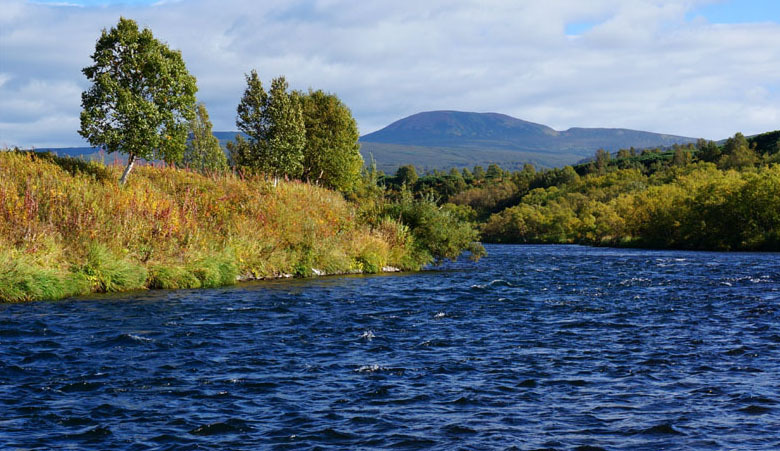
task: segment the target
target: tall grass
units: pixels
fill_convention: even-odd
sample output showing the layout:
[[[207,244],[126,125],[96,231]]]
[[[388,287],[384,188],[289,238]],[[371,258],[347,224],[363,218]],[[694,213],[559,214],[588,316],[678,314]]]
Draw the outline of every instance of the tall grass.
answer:
[[[388,219],[373,228],[358,218],[356,208],[337,193],[301,182],[282,182],[276,187],[260,177],[244,178],[231,173],[207,175],[170,167],[148,165],[137,168],[123,188],[116,183],[122,168],[29,152],[1,151],[0,156],[0,301],[23,301],[37,299],[55,299],[88,292],[121,291],[145,288],[184,288],[211,287],[234,283],[238,277],[274,277],[282,274],[311,275],[316,269],[332,273],[356,271],[376,272],[389,265],[413,270],[425,262],[411,256],[415,251],[411,234],[400,224]]]

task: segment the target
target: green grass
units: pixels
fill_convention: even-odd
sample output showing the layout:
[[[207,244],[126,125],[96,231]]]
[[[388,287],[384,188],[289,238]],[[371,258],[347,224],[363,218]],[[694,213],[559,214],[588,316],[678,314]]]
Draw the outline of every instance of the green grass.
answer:
[[[88,252],[84,264],[74,268],[74,272],[83,274],[94,292],[117,292],[137,290],[145,287],[148,273],[146,268],[139,264],[114,255],[102,244],[94,243],[89,245]]]
[[[59,299],[89,292],[89,284],[83,274],[63,272],[53,269],[43,267],[33,261],[30,257],[12,255],[8,252],[0,252],[0,299],[9,302],[18,302],[55,299]]]

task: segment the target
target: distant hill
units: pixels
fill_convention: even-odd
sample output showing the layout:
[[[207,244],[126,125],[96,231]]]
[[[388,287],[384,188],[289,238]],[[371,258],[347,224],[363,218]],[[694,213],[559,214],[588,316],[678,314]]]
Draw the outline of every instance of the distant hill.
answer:
[[[492,163],[498,163],[502,168],[510,170],[520,170],[525,163],[531,163],[538,168],[547,167],[560,167],[580,161],[584,159],[581,153],[563,151],[559,153],[550,153],[491,148],[420,146],[365,142],[361,141],[360,151],[366,164],[370,163],[372,157],[376,163],[378,169],[393,174],[400,165],[412,164],[423,170],[458,168],[472,168],[476,165],[481,165],[485,168]],[[586,156],[593,156],[593,151]]]
[[[62,156],[68,156],[82,158],[90,160],[103,160],[107,163],[118,161],[124,163],[127,161],[125,156],[120,153],[108,154],[100,152],[100,148],[86,147],[52,148],[43,147],[35,149],[39,151],[50,151]],[[233,141],[239,132],[234,131],[224,132],[216,131],[212,133],[218,139],[221,146],[227,155],[226,145],[228,141]]]
[[[52,152],[60,156],[66,156],[91,160],[105,160],[106,163],[113,161],[115,155],[125,162],[126,160],[121,154],[109,155],[102,152],[100,148],[92,147],[68,147],[64,148],[41,147],[33,149],[42,152]]]
[[[760,134],[747,137],[748,138],[748,142],[751,146],[755,146],[757,152],[761,154],[765,153],[772,154],[780,152],[780,130],[774,130],[776,131],[767,132]]]
[[[249,136],[237,131],[230,131],[224,132],[216,131],[212,133],[217,137],[223,149],[226,149],[227,142],[234,141],[237,134],[241,134],[245,139]]]
[[[372,155],[380,169],[391,171],[403,164],[413,164],[423,169],[441,169],[453,167],[467,167],[497,163],[507,169],[517,169],[527,161],[546,168],[574,163],[592,155],[599,148],[611,151],[632,147],[637,149],[695,142],[695,138],[624,129],[602,128],[573,128],[563,131],[557,131],[545,125],[521,120],[504,114],[449,111],[434,111],[419,113],[397,121],[380,130],[360,137],[361,153],[368,162]]]

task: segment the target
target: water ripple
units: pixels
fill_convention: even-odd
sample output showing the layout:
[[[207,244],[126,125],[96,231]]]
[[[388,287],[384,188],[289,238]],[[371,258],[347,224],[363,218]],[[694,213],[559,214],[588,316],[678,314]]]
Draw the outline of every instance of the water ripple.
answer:
[[[489,256],[477,264],[461,261],[419,274],[275,281],[202,291],[162,291],[0,307],[0,444],[9,449],[361,449],[372,448],[622,450],[691,449],[777,449],[777,417],[780,406],[780,270],[777,254],[678,252],[588,248],[576,246],[488,246]]]

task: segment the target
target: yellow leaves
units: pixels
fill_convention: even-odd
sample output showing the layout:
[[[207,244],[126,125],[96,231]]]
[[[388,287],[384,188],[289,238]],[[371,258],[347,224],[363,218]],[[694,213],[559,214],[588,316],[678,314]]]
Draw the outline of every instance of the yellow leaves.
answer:
[[[154,263],[175,262],[179,265],[187,256],[205,255],[232,247],[242,271],[254,269],[265,275],[289,271],[296,254],[295,247],[309,245],[314,248],[312,262],[324,268],[328,259],[340,259],[331,267],[345,269],[360,251],[368,249],[366,259],[371,263],[378,254],[382,263],[392,254],[376,238],[389,243],[388,237],[372,237],[367,227],[353,222],[357,215],[354,205],[347,203],[340,194],[304,183],[281,181],[275,190],[260,176],[242,179],[232,174],[204,176],[200,174],[171,168],[140,165],[135,169],[128,185],[120,189],[116,182],[124,166],[100,167],[113,176],[107,181],[72,174],[53,162],[9,152],[0,154],[0,242],[15,246],[26,246],[31,237],[51,239],[64,252],[61,261],[75,262],[85,254],[85,243],[99,242],[137,261]],[[397,243],[390,243],[394,263],[400,258],[404,240],[399,238]]]

